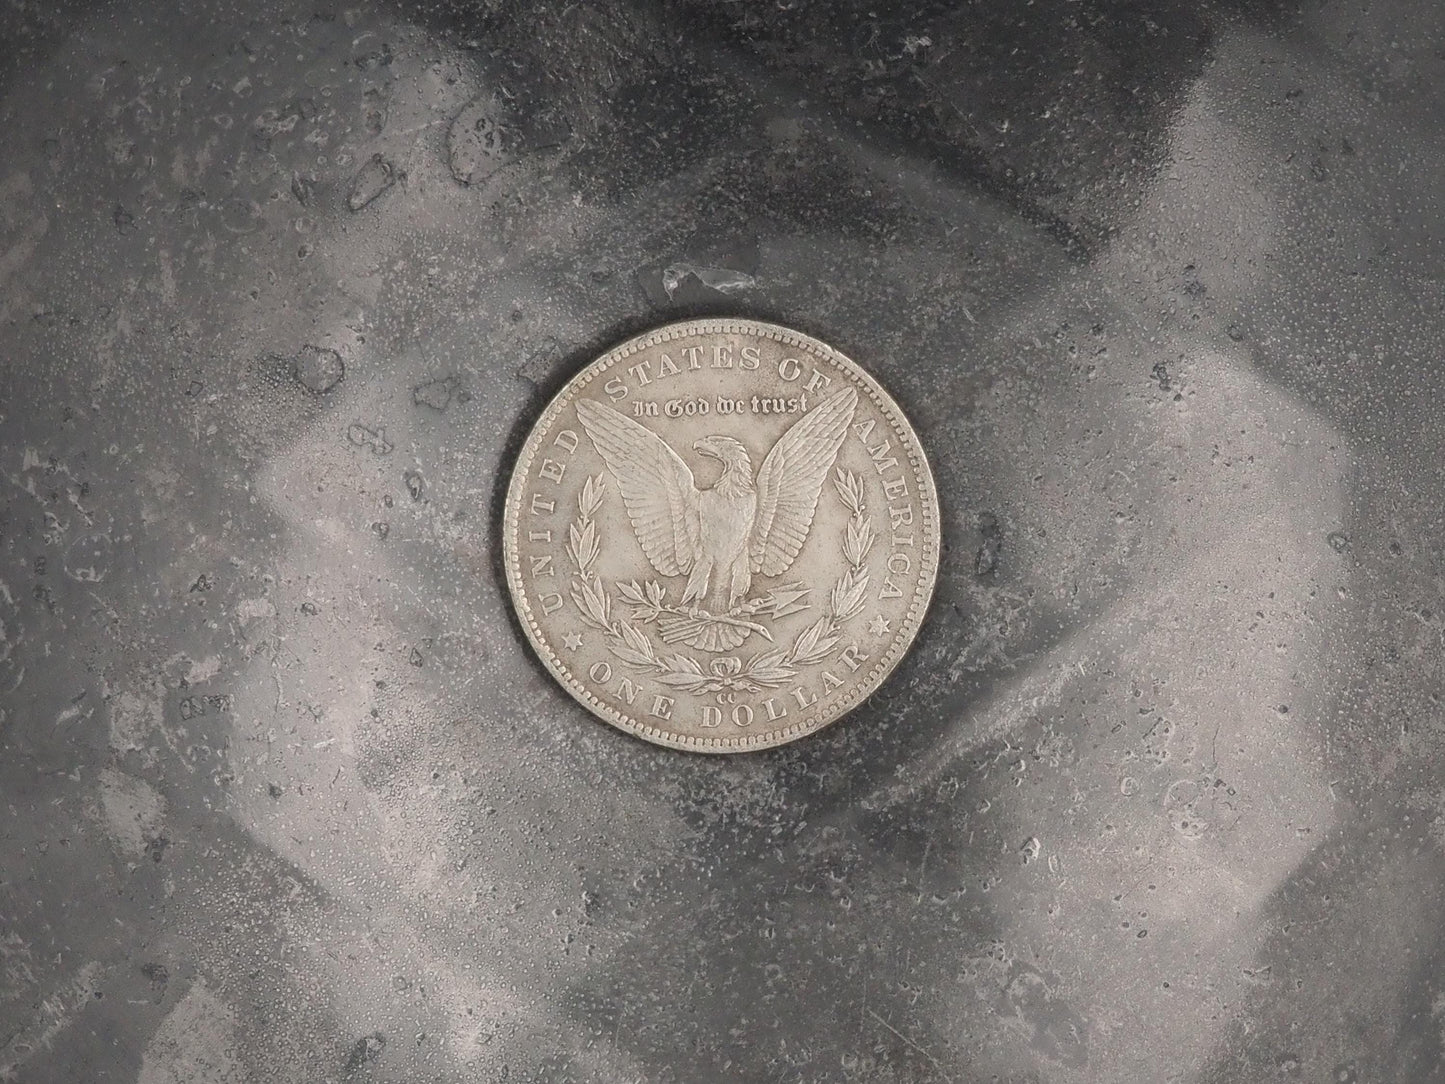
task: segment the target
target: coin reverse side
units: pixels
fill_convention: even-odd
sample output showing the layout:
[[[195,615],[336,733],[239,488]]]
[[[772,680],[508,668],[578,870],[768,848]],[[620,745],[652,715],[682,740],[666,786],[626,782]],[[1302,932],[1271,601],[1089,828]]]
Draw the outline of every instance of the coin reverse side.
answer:
[[[925,614],[936,580],[940,535],[936,489],[923,450],[895,401],[852,360],[816,339],[779,326],[752,321],[710,319],[666,325],[622,344],[585,368],[551,402],[529,436],[515,466],[505,509],[504,552],[508,584],[523,627],[546,666],[576,699],[608,723],[663,746],[716,753],[762,749],[794,740],[834,721],[878,688],[909,648]]]

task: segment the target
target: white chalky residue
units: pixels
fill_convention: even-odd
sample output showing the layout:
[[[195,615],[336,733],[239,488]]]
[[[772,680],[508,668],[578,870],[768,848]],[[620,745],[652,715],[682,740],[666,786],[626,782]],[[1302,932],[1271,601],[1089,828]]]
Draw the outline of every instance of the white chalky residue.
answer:
[[[244,625],[256,620],[273,617],[276,612],[274,607],[266,598],[242,600],[235,608],[235,616]]]
[[[212,655],[200,660],[192,660],[186,675],[186,680],[189,684],[194,685],[204,682],[216,676],[221,671],[221,662],[219,656]],[[243,602],[238,609],[238,616],[241,609],[249,604]]]
[[[165,799],[148,784],[113,768],[106,768],[100,774],[100,796],[105,828],[123,854],[136,859],[143,858],[148,842],[159,836],[166,810]]]
[[[131,691],[123,691],[114,697],[110,705],[110,747],[116,752],[121,754],[144,749],[150,736],[162,728],[164,721],[163,708],[158,698],[147,698]]]
[[[202,983],[198,981],[162,1022],[145,1050],[137,1084],[240,1084],[247,1079],[237,1053],[235,1035],[236,1021],[233,1011]]]

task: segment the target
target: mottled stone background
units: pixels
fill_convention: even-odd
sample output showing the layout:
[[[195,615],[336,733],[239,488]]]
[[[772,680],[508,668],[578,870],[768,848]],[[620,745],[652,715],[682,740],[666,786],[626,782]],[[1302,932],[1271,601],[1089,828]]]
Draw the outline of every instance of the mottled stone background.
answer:
[[[1445,716],[1442,348],[1445,344],[1445,8],[1430,1],[886,3],[810,0],[358,5],[8,1],[0,25],[0,1080],[158,1084],[358,1081],[865,1082],[1420,1082],[1445,1080]],[[913,655],[873,701],[826,732],[774,753],[711,760],[652,748],[590,719],[524,648],[499,575],[497,519],[509,461],[550,393],[599,350],[648,325],[699,313],[774,318],[837,344],[874,372],[917,422],[941,483],[946,551],[937,599]]]

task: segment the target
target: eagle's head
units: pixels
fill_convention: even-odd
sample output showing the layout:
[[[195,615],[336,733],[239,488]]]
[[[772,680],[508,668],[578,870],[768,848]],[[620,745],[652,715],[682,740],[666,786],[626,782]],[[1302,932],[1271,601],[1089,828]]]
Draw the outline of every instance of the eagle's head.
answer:
[[[731,437],[720,435],[714,435],[701,438],[694,442],[693,449],[701,454],[716,458],[723,463],[726,471],[741,471],[744,476],[751,481],[751,462],[746,449],[741,442]]]

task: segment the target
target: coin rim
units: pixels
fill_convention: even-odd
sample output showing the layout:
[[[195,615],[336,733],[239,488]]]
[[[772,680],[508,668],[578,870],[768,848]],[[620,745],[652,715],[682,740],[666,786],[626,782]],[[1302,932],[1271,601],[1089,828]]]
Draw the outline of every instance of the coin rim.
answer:
[[[936,588],[941,540],[940,509],[935,480],[915,427],[900,406],[866,370],[846,354],[813,337],[781,325],[748,319],[707,318],[681,321],[660,326],[626,340],[575,373],[553,397],[532,426],[514,464],[508,487],[503,520],[504,567],[510,599],[534,651],[559,684],[591,713],[619,729],[657,745],[692,752],[717,754],[758,751],[783,745],[813,733],[842,719],[883,685],[915,643]],[[581,681],[572,675],[552,647],[534,615],[522,579],[518,541],[523,490],[542,437],[579,393],[621,360],[663,342],[705,334],[746,334],[804,348],[837,365],[875,401],[904,442],[919,491],[923,534],[918,584],[903,623],[908,632],[895,638],[889,652],[843,700],[831,702],[837,713],[825,719],[820,712],[779,731],[730,737],[699,737],[677,734],[638,721],[593,695]]]

